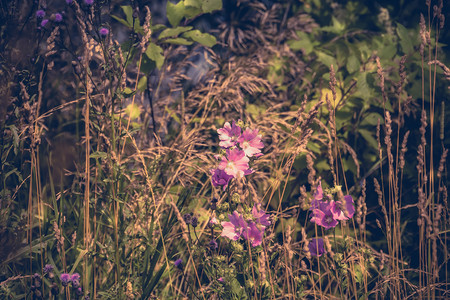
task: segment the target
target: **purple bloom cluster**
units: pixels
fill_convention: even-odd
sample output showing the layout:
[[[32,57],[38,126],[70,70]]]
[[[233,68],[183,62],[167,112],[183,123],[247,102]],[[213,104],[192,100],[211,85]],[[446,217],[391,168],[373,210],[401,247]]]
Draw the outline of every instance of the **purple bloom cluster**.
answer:
[[[309,251],[311,254],[311,255],[319,257],[323,255],[325,253],[324,246],[324,242],[322,238],[313,238],[309,243]]]
[[[261,140],[261,135],[258,134],[258,129],[252,130],[249,127],[244,130],[233,121],[231,126],[229,122],[224,123],[224,127],[217,130],[220,141],[219,146],[226,151],[226,155],[219,157],[220,161],[218,168],[210,170],[212,177],[212,183],[215,187],[222,186],[224,191],[232,178],[241,178],[254,172],[249,166],[250,157],[256,158],[262,155],[261,150],[264,146]]]
[[[327,229],[333,228],[342,220],[347,220],[353,217],[355,210],[352,197],[349,195],[344,196],[344,201],[339,200],[335,202],[329,194],[325,198],[320,182],[312,201],[310,209],[312,212],[311,222],[315,223]],[[328,199],[332,199],[328,201]]]
[[[251,245],[254,247],[261,245],[265,229],[267,227],[271,224],[269,219],[269,215],[265,213],[265,211],[258,209],[255,204],[252,211],[252,218],[246,221],[242,215],[241,215],[235,210],[232,215],[228,215],[230,221],[221,223],[223,230],[220,236],[226,237],[232,240],[238,240],[241,236],[246,239],[250,241]]]

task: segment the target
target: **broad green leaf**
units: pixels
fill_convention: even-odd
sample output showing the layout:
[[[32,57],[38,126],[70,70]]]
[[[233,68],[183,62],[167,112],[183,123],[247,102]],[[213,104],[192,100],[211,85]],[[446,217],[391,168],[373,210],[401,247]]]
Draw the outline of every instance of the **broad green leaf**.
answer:
[[[179,27],[172,28],[168,28],[162,31],[158,38],[161,39],[169,37],[176,37],[180,34],[184,32],[188,31],[192,29],[192,26],[182,27],[184,26],[177,26]]]
[[[332,64],[334,66],[334,70],[337,71],[338,69],[337,64],[335,58],[325,53],[320,51],[316,51],[318,58],[318,60],[329,68]]]
[[[137,104],[135,103],[131,104],[130,104],[125,108],[125,112],[131,119],[135,119],[139,118],[140,114],[141,114],[141,110]]]
[[[171,38],[163,40],[162,43],[176,44],[179,45],[192,45],[193,43],[193,41],[190,41],[183,38],[177,37],[179,38]]]
[[[130,24],[125,20],[114,15],[111,15],[111,17],[121,23],[129,28],[131,28],[131,24]]]
[[[377,125],[378,121],[378,118],[382,123],[383,119],[383,118],[380,114],[373,112],[364,116],[361,122],[361,125],[373,125],[371,126]]]
[[[105,159],[107,157],[107,153],[106,152],[102,152],[98,151],[97,152],[91,153],[89,157],[92,158],[98,158]]]
[[[133,10],[131,6],[127,5],[128,6],[121,6],[122,9],[126,17],[126,19],[128,23],[130,26],[131,27],[133,23]]]
[[[404,26],[399,23],[397,23],[397,28],[396,28],[398,36],[399,36],[400,40],[400,44],[403,52],[406,54],[412,53],[414,49],[413,50],[413,45],[411,41],[411,38],[408,31]]]
[[[302,50],[307,55],[311,53],[314,49],[315,46],[319,44],[317,41],[312,42],[308,34],[303,32],[297,31],[297,35],[299,38],[299,40],[289,40],[287,43],[290,48],[295,51]]]
[[[184,15],[187,19],[191,19],[197,16],[202,14],[203,13],[201,8],[194,7],[192,6],[187,6],[189,7],[185,7]]]
[[[349,73],[353,73],[359,70],[360,64],[358,58],[354,55],[350,55],[352,56],[348,57],[346,66],[347,70]]]
[[[190,7],[201,8],[202,4],[202,1],[200,0],[184,0],[184,3],[185,7]]]
[[[222,8],[222,0],[203,0],[202,3],[202,9],[204,13],[209,13],[216,10],[221,10]]]
[[[182,19],[185,15],[185,6],[183,1],[178,2],[177,4],[172,4],[169,0],[166,7],[167,17],[171,25],[174,27],[178,26],[178,25]]]
[[[143,90],[144,92],[147,87],[147,76],[142,76],[144,77],[141,77],[138,83],[137,89],[142,92]]]
[[[183,33],[183,37],[190,39],[203,45],[209,47],[213,47],[216,43],[216,38],[213,36],[207,33],[203,33],[198,30],[194,30]]]
[[[124,96],[127,98],[132,96],[137,92],[130,89],[131,88],[126,87],[123,91]]]
[[[164,62],[165,58],[162,53],[163,53],[163,49],[157,45],[151,42],[150,42],[146,51],[145,52],[145,53],[149,59],[153,60],[155,62],[158,69],[162,69],[161,68]]]
[[[383,60],[391,60],[397,52],[397,45],[395,44],[390,44],[382,47],[379,52],[379,57]]]
[[[355,94],[355,96],[357,96],[365,100],[367,100],[371,98],[372,94],[371,95],[371,90],[367,82],[367,73],[360,73],[357,78],[357,91]]]
[[[371,132],[365,129],[359,128],[361,129],[358,129],[359,134],[367,141],[369,145],[372,149],[376,149],[378,148],[378,144],[375,138],[373,137],[374,133],[375,132]]]

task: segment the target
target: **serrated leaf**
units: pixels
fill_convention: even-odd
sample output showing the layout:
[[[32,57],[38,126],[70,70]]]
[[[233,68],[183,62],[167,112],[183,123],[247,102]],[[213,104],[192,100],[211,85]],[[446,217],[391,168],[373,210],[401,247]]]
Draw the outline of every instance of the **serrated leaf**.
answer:
[[[171,25],[174,27],[178,26],[180,22],[183,18],[185,15],[185,6],[183,1],[181,1],[176,4],[174,4],[169,1],[167,3],[166,9],[167,17]]]
[[[146,51],[145,52],[145,53],[149,59],[153,60],[155,62],[158,69],[162,69],[161,68],[164,62],[165,58],[162,53],[163,53],[163,49],[157,45],[153,43],[150,42]]]
[[[180,34],[187,31],[191,30],[194,27],[190,26],[185,27],[181,26],[177,26],[179,27],[172,28],[168,28],[162,31],[158,38],[161,39],[169,37],[176,37]]]
[[[337,64],[335,58],[325,53],[320,51],[316,51],[318,57],[318,61],[322,63],[329,68],[332,64],[334,66],[334,70],[337,71]]]
[[[213,47],[216,43],[216,38],[213,36],[207,33],[203,33],[198,30],[194,30],[183,33],[183,37],[190,39],[203,45],[209,47]]]
[[[209,13],[216,10],[221,10],[222,8],[222,0],[203,0],[202,5],[202,9],[204,13]]]
[[[162,43],[167,43],[179,45],[191,45],[194,43],[191,41],[187,40],[183,38],[177,37],[179,38],[170,38],[162,41]]]
[[[404,26],[399,23],[397,23],[397,27],[396,30],[398,35],[400,39],[400,43],[402,50],[405,54],[409,54],[409,53],[413,52],[413,45],[411,41],[411,38],[408,31]]]

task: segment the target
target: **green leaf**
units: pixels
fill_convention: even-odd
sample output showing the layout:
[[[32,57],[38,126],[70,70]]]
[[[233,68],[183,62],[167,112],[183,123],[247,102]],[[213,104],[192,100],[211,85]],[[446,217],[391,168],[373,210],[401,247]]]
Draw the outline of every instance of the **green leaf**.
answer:
[[[132,96],[137,92],[130,89],[131,88],[126,87],[123,91],[124,96],[127,98]]]
[[[397,45],[395,44],[391,44],[383,46],[379,53],[379,57],[383,60],[391,60],[397,52]]]
[[[308,34],[303,32],[297,31],[297,35],[299,38],[299,40],[289,40],[287,43],[290,48],[294,51],[302,50],[306,55],[310,54],[314,49],[315,46],[319,44],[317,41],[312,42]]]
[[[133,23],[133,10],[131,6],[127,5],[128,6],[121,6],[122,9],[126,17],[126,19],[128,23],[130,26],[131,27]]]
[[[353,73],[359,70],[360,64],[358,59],[355,55],[351,55],[347,60],[347,62],[346,67],[349,73]]]
[[[184,3],[185,7],[190,7],[201,8],[202,4],[201,2],[203,1],[200,0],[184,0]]]
[[[121,23],[129,28],[131,28],[131,24],[130,24],[125,20],[114,15],[111,15],[111,17]]]
[[[357,91],[355,94],[355,96],[357,96],[365,100],[368,100],[372,96],[371,91],[367,82],[367,73],[360,73],[357,78]]]
[[[102,152],[98,151],[90,154],[90,158],[97,158],[106,159],[107,155],[107,153],[106,152]]]
[[[213,36],[207,33],[203,33],[198,30],[191,30],[193,31],[184,32],[183,37],[190,39],[203,45],[209,47],[213,47],[216,43],[216,38]]]
[[[179,45],[191,45],[194,43],[191,41],[187,40],[183,38],[177,37],[179,38],[170,38],[162,41],[162,43],[167,43]]]
[[[142,92],[143,90],[144,92],[147,87],[147,76],[142,76],[144,77],[141,77],[138,83],[137,89]]]
[[[164,62],[165,58],[162,53],[163,53],[163,49],[157,45],[151,42],[150,42],[146,51],[145,52],[145,53],[149,59],[153,60],[155,62],[158,69],[162,69],[161,68]]]
[[[202,14],[203,13],[201,8],[194,7],[192,6],[187,6],[189,7],[185,7],[184,15],[187,19],[191,19],[197,16]]]
[[[140,117],[141,111],[139,107],[136,103],[132,103],[134,104],[129,104],[125,109],[125,113],[129,116],[130,116],[131,119],[136,119]]]
[[[373,136],[373,132],[371,132],[365,129],[359,128],[361,129],[358,129],[359,134],[367,141],[369,145],[372,149],[376,149],[378,148],[378,144],[376,140]]]
[[[183,1],[178,2],[177,4],[172,4],[169,0],[166,7],[167,17],[171,25],[174,27],[178,26],[178,25],[182,19],[185,15],[185,6]]]
[[[221,10],[222,8],[222,0],[203,0],[202,5],[202,9],[204,13],[209,13],[215,10]]]
[[[325,53],[320,51],[316,51],[318,58],[318,60],[329,68],[332,64],[334,66],[334,70],[337,71],[338,69],[337,64],[335,58]]]
[[[168,28],[162,31],[158,38],[161,39],[169,37],[176,37],[180,34],[187,31],[191,30],[194,27],[190,26],[185,27],[181,26],[179,26],[175,28]]]
[[[411,41],[411,38],[408,31],[404,26],[399,23],[397,23],[397,27],[396,30],[398,35],[400,39],[400,44],[403,51],[406,54],[412,53],[414,49],[413,50],[413,45]]]

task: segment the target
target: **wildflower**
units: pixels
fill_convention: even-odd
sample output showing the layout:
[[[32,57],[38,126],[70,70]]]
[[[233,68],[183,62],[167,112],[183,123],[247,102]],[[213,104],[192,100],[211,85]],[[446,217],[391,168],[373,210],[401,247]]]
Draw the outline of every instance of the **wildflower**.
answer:
[[[191,214],[187,213],[183,215],[183,218],[186,224],[191,224],[192,216]]]
[[[95,0],[84,0],[84,3],[89,6],[92,5],[93,5],[94,1]]]
[[[210,218],[209,223],[211,227],[215,227],[213,226],[218,224],[218,221],[216,217],[214,216]]]
[[[261,245],[263,236],[263,230],[259,230],[254,222],[250,222],[246,228],[245,226],[243,233],[243,237],[251,242],[252,247],[255,247]]]
[[[261,135],[258,135],[258,129],[252,130],[248,127],[237,140],[238,141],[240,146],[246,155],[246,156],[251,157],[253,156],[258,157],[262,155],[261,150],[264,146],[264,145],[261,141]]]
[[[99,30],[99,34],[104,37],[106,37],[109,33],[109,29],[108,29],[104,27],[103,27]]]
[[[178,269],[182,270],[183,268],[182,259],[177,259],[174,263],[174,264]]]
[[[73,0],[66,0],[66,4],[70,5],[71,3],[72,5]]]
[[[311,202],[311,206],[310,210],[316,209],[319,208],[319,203],[321,203],[323,198],[323,190],[321,184],[321,182],[319,182],[319,184],[316,190],[314,195],[314,199]]]
[[[68,285],[71,281],[71,275],[67,273],[62,273],[60,276],[60,278],[61,282],[64,287],[68,286]]]
[[[79,273],[75,273],[71,275],[71,279],[72,281],[77,280],[79,281],[80,280],[80,276]]]
[[[83,294],[82,288],[80,287],[79,286],[76,290],[76,295],[78,296],[82,296]]]
[[[63,18],[62,14],[58,13],[55,13],[54,16],[54,21],[59,23],[60,22],[64,19]]]
[[[36,12],[36,16],[39,20],[40,19],[44,18],[45,14],[46,14],[44,10],[40,9],[41,10],[37,10]]]
[[[191,218],[191,224],[195,229],[198,225],[198,218],[194,216]]]
[[[233,149],[227,149],[226,153],[226,157],[223,157],[219,165],[219,169],[224,170],[226,174],[230,175],[237,178],[241,178],[245,175],[251,174],[253,171],[249,169],[248,161],[249,163],[249,158],[245,156],[245,152],[235,148]]]
[[[211,240],[209,243],[209,248],[212,250],[216,250],[218,247],[218,245],[216,241],[215,240]]]
[[[270,217],[269,213],[268,215],[264,210],[258,210],[256,203],[252,209],[252,215],[258,223],[265,227],[269,226],[271,224],[269,219]]]
[[[40,24],[42,26],[40,27],[45,27],[46,25],[49,21],[48,19],[43,19]]]
[[[325,252],[324,246],[324,242],[322,238],[313,238],[309,244],[309,251],[311,254],[311,255],[319,257],[323,255]]]
[[[237,141],[241,134],[241,129],[240,127],[236,125],[235,121],[233,121],[231,126],[229,122],[225,123],[223,128],[217,130],[219,137],[220,141],[219,146],[224,148],[228,148],[232,147],[236,145]]]
[[[333,216],[336,220],[347,220],[353,217],[354,213],[355,213],[355,209],[353,205],[354,201],[350,195],[345,195],[344,198],[345,203],[342,203],[342,201],[339,201],[335,202],[331,209]]]
[[[219,277],[221,278],[218,278],[218,281],[223,283],[224,281],[223,277]]]
[[[332,199],[331,203],[323,202],[319,203],[319,207],[314,209],[313,210],[311,221],[312,222],[325,228],[326,229],[334,228],[338,223],[339,222],[335,219],[331,209],[334,204]]]
[[[230,239],[235,241],[239,239],[243,231],[247,226],[247,224],[241,215],[235,211],[234,211],[232,215],[228,215],[229,217],[230,222],[221,222],[222,227],[223,225],[223,230],[221,234],[221,236],[226,237]]]
[[[228,185],[229,181],[234,177],[232,176],[227,174],[224,170],[218,169],[211,169],[210,172],[212,176],[211,180],[214,187],[223,186],[223,190],[225,190]]]
[[[54,268],[53,265],[49,264],[46,264],[43,269],[43,273],[46,274],[47,274],[53,271]]]

